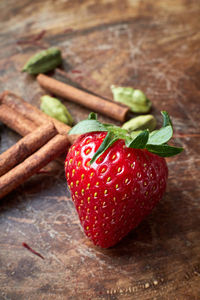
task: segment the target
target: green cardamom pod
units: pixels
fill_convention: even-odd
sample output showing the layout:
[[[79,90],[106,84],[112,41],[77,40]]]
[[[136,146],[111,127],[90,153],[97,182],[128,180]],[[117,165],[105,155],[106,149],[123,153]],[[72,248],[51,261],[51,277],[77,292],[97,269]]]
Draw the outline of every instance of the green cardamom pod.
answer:
[[[149,131],[153,131],[155,129],[156,125],[156,120],[154,116],[152,115],[142,115],[131,119],[122,125],[122,129],[126,129],[130,134],[133,131],[135,131],[149,129]]]
[[[120,102],[123,104],[127,105],[130,109],[132,111],[136,113],[146,113],[150,110],[151,106],[152,105],[150,101],[146,96],[141,90],[135,89],[128,87],[117,87],[113,85],[112,84],[111,89],[115,101]]]
[[[54,69],[59,65],[62,63],[61,51],[57,48],[50,48],[46,50],[44,50],[38,53],[31,57],[25,65],[22,70],[22,72],[27,72],[30,74],[35,75],[41,73],[45,73]]]
[[[62,122],[71,126],[73,123],[73,119],[66,107],[65,105],[64,105],[57,99],[47,95],[45,95],[41,97],[41,103],[40,108],[43,112],[52,117]]]

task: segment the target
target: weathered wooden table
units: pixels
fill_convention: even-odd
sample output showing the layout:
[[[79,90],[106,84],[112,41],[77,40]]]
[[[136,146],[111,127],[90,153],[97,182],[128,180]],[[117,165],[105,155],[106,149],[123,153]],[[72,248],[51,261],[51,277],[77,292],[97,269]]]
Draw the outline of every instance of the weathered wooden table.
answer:
[[[115,84],[137,87],[145,91],[154,104],[153,113],[160,120],[159,110],[165,109],[172,115],[175,131],[174,144],[186,148],[182,154],[168,160],[169,170],[169,181],[165,197],[148,218],[144,221],[117,246],[111,249],[103,250],[92,245],[81,230],[78,219],[65,182],[62,159],[55,161],[48,166],[46,174],[38,174],[0,202],[0,299],[24,300],[73,299],[89,300],[106,299],[168,299],[187,300],[200,299],[200,228],[199,177],[200,164],[199,129],[199,113],[200,27],[200,3],[196,0],[143,1],[137,0],[105,0],[100,1],[88,0],[59,1],[1,0],[0,5],[0,91],[7,89],[12,90],[34,105],[39,106],[40,96],[44,93],[33,77],[20,73],[21,68],[28,58],[37,51],[52,46],[59,46],[63,53],[64,61],[63,68],[67,71],[68,80],[105,97],[111,98],[110,85]],[[1,151],[5,150],[18,140],[19,136],[1,124]],[[86,117],[89,111],[70,102],[64,101],[77,122]],[[44,260],[34,255],[21,246],[24,241],[44,256]],[[100,119],[110,120],[101,116]]]

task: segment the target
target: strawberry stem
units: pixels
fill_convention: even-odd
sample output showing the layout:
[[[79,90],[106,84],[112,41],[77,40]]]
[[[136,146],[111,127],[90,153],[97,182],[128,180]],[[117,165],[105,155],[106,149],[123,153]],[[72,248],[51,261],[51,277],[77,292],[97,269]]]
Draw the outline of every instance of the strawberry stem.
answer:
[[[103,131],[108,133],[102,143],[92,158],[89,164],[91,164],[109,148],[113,143],[119,139],[124,139],[126,146],[130,148],[141,149],[147,149],[148,151],[160,156],[165,157],[173,156],[183,151],[183,148],[178,148],[167,144],[172,137],[173,131],[172,123],[168,114],[166,111],[162,111],[161,113],[163,117],[163,126],[159,130],[155,130],[150,133],[149,134],[149,130],[138,131],[135,135],[131,134],[126,130],[114,125],[110,124],[104,124],[100,123],[97,119],[97,114],[93,113],[94,112],[90,113],[88,119],[82,121],[77,124],[70,130],[69,134],[82,134],[90,132],[94,132]]]

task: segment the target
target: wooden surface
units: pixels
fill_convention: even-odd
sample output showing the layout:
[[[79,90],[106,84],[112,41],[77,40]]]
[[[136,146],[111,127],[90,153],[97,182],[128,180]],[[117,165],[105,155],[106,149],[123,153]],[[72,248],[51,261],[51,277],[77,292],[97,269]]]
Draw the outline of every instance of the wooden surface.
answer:
[[[111,97],[110,84],[138,87],[145,91],[154,104],[153,112],[159,121],[159,110],[166,109],[172,116],[176,136],[174,143],[185,148],[184,153],[168,160],[169,170],[169,179],[166,195],[149,217],[145,220],[117,246],[111,249],[103,250],[93,246],[83,234],[65,182],[62,159],[53,162],[46,169],[47,173],[38,174],[0,202],[0,299],[25,300],[69,299],[73,300],[128,299],[166,299],[189,300],[200,299],[200,230],[199,177],[200,161],[199,132],[199,116],[200,24],[199,20],[200,4],[199,0],[165,0],[161,1],[119,0],[81,0],[61,1],[1,0],[0,8],[0,91],[9,89],[24,97],[28,101],[38,107],[40,95],[44,93],[33,77],[20,73],[21,68],[28,58],[37,51],[50,46],[59,46],[63,53],[64,60],[63,69],[67,71],[69,80],[104,97]],[[18,140],[19,136],[1,124],[1,153]],[[65,100],[67,106],[77,121],[86,117],[89,111]],[[44,260],[34,255],[21,245],[24,241],[44,256]],[[107,118],[99,117],[107,121],[112,121]]]

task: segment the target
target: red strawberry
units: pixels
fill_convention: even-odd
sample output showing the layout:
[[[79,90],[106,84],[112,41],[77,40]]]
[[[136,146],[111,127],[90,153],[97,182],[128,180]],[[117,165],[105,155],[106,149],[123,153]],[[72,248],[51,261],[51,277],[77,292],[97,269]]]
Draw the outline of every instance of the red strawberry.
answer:
[[[118,242],[131,230],[139,224],[146,215],[150,213],[153,208],[162,197],[165,191],[168,172],[167,166],[164,158],[154,154],[145,149],[140,149],[128,148],[125,144],[124,139],[115,140],[111,146],[106,150],[90,165],[90,162],[99,148],[106,139],[107,133],[102,131],[86,133],[79,138],[70,149],[65,162],[65,169],[67,181],[74,202],[82,225],[87,236],[97,245],[106,248],[113,246]]]

